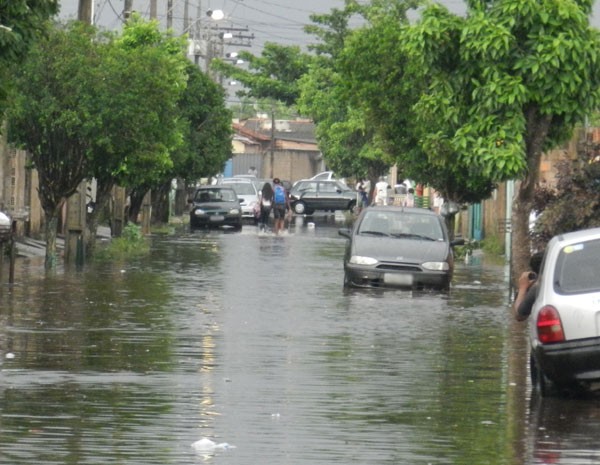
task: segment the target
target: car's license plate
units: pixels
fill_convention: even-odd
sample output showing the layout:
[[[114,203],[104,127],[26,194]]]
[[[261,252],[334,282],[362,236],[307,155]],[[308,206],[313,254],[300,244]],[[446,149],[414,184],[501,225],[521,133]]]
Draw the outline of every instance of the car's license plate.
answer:
[[[225,219],[223,215],[214,215],[210,217],[210,221],[216,222],[217,221],[224,221],[224,219]]]
[[[413,275],[408,274],[384,273],[384,283],[386,284],[402,286],[412,286],[413,282]]]

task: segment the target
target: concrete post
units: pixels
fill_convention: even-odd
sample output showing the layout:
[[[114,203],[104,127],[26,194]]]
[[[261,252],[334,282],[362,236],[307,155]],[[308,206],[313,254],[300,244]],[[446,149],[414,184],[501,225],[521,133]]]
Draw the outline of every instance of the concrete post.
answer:
[[[150,233],[151,217],[152,207],[151,194],[151,190],[148,190],[143,199],[142,204],[142,216],[141,220],[142,234],[145,235],[149,235]]]
[[[78,187],[77,191],[67,200],[66,234],[65,247],[65,258],[66,262],[72,264],[76,263],[79,264],[83,257],[79,257],[78,250],[81,250],[80,243],[83,243],[83,235],[85,230],[86,220],[86,194],[87,182],[84,180]]]
[[[120,237],[122,234],[126,219],[125,208],[126,210],[126,191],[124,187],[115,186],[112,190],[112,195],[113,201],[112,205],[111,234],[114,237]]]

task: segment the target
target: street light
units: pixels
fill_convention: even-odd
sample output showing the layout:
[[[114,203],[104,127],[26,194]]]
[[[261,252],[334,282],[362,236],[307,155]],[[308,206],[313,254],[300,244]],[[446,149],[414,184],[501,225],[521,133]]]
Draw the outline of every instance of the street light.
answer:
[[[224,12],[222,10],[218,9],[219,10],[208,10],[207,12],[207,16],[211,17],[213,20],[217,21],[222,20],[225,16]]]

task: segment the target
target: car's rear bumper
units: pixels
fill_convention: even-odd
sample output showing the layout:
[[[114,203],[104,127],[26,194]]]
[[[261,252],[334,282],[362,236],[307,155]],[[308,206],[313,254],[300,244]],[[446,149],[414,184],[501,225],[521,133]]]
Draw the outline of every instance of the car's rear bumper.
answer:
[[[579,384],[588,384],[600,382],[600,337],[595,337],[565,342],[549,344],[538,344],[533,349],[535,359],[544,374],[551,380],[560,385]]]
[[[359,287],[380,287],[417,288],[427,288],[448,289],[450,281],[450,275],[446,272],[412,271],[401,272],[395,271],[383,271],[368,267],[352,265],[346,264],[345,269],[346,275],[349,285]]]

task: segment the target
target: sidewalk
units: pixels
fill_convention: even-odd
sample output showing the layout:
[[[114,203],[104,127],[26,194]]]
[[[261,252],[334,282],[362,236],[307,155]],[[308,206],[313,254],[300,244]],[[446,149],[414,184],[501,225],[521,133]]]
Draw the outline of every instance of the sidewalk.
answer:
[[[45,256],[46,250],[46,244],[44,240],[39,240],[28,237],[24,237],[16,239],[17,256],[28,258],[41,256]],[[110,239],[111,235],[110,228],[106,226],[99,226],[97,232],[97,239]],[[58,236],[56,240],[57,250],[60,253],[64,251],[64,237]]]

